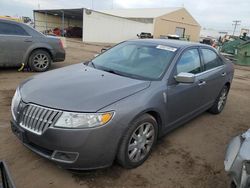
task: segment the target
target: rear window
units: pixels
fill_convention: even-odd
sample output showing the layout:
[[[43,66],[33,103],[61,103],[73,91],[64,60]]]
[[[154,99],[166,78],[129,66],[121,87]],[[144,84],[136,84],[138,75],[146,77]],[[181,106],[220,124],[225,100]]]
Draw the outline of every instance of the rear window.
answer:
[[[29,34],[21,27],[15,24],[5,23],[0,23],[0,34],[7,35],[13,35],[28,36]]]
[[[215,68],[219,66],[223,65],[223,62],[217,54],[213,51],[209,49],[201,49],[203,55],[204,61],[204,65],[205,71],[208,70]]]

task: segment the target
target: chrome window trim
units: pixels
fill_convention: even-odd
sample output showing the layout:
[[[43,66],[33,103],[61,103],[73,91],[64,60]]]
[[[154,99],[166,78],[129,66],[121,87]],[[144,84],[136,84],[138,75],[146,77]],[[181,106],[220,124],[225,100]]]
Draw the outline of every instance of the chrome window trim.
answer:
[[[32,38],[32,36],[28,35],[18,35],[4,34],[0,34],[0,36],[7,36],[14,37],[12,36],[17,37],[27,37]]]
[[[223,68],[225,65],[224,64],[217,67],[215,67],[211,69],[205,71],[195,74],[195,76],[199,76],[205,74],[216,70],[219,69]]]

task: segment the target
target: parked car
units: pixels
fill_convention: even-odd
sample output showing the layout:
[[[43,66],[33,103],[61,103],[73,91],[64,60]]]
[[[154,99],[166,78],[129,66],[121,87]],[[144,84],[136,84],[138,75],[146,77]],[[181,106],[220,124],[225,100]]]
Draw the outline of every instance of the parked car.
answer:
[[[66,36],[69,37],[73,37],[82,38],[82,28],[78,27],[70,27],[66,29]]]
[[[168,35],[167,38],[170,39],[180,40],[180,36],[176,35]]]
[[[12,118],[11,123],[13,131],[23,144],[38,154],[57,163],[64,168],[73,169],[93,169],[106,167],[111,165],[115,159],[125,168],[134,168],[140,165],[148,158],[157,139],[173,129],[188,121],[207,110],[214,114],[220,113],[224,108],[233,77],[233,64],[227,61],[210,46],[200,44],[174,40],[167,40],[139,39],[121,43],[107,50],[89,62],[87,66],[82,63],[55,70],[29,78],[18,87],[12,101]]]
[[[234,137],[230,142],[227,148],[227,149],[224,162],[226,172],[228,173],[231,179],[231,187],[234,188],[249,188],[250,186],[250,134],[250,128],[249,130],[241,135]]]
[[[62,42],[59,38],[46,36],[27,25],[20,23],[8,20],[0,19],[0,66],[2,67],[6,66],[11,67],[20,66],[23,64],[30,67],[33,71],[42,72],[48,70],[52,62],[64,61],[65,57],[65,51]]]
[[[153,35],[150,33],[142,32],[139,34],[137,34],[137,37],[140,39],[153,38]]]
[[[218,45],[216,41],[210,38],[204,38],[201,43],[212,46],[212,47],[216,48]]]

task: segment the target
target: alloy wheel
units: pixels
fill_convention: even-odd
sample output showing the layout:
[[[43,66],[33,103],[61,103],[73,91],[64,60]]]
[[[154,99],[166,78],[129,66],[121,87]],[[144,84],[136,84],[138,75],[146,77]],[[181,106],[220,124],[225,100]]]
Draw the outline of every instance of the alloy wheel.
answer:
[[[227,96],[227,90],[225,87],[221,93],[218,103],[218,110],[221,111],[223,109],[226,102]]]
[[[149,153],[154,141],[155,133],[154,125],[148,122],[140,125],[133,133],[130,139],[128,146],[128,156],[131,162],[138,162],[144,159],[147,155]]]
[[[48,67],[49,65],[49,57],[48,59],[47,55],[43,54],[37,54],[34,58],[33,63],[34,67],[36,67],[38,69],[44,69]]]

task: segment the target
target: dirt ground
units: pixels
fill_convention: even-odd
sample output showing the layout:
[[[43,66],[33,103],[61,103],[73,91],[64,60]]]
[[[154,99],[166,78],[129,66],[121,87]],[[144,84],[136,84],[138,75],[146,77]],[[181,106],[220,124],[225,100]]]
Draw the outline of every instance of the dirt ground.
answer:
[[[241,133],[250,127],[250,67],[245,67],[235,66],[235,76],[226,107],[220,115],[213,115],[205,113],[188,123],[170,133],[160,140],[149,158],[142,166],[132,170],[123,169],[115,164],[111,167],[107,169],[77,173],[73,173],[59,168],[53,163],[37,155],[25,148],[13,134],[10,129],[10,107],[11,99],[18,84],[24,79],[36,73],[24,72],[19,72],[15,69],[0,69],[0,160],[5,160],[9,167],[17,188],[53,188],[58,187],[62,188],[71,187],[77,188],[123,187],[137,187],[192,188],[224,188],[228,186],[229,180],[224,170],[223,162],[226,145],[232,137]],[[78,42],[68,42],[67,55],[66,61],[62,63],[57,63],[53,65],[53,69],[80,62],[91,58],[95,53],[99,52],[102,46],[89,45]]]

